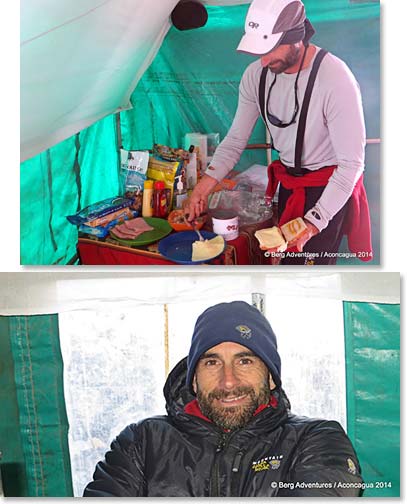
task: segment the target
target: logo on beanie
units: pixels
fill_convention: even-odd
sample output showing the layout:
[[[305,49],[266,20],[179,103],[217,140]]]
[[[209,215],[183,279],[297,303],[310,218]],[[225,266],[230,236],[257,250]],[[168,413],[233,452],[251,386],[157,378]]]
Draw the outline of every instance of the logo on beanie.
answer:
[[[240,336],[245,339],[250,339],[252,335],[251,330],[248,326],[244,325],[239,325],[234,328],[240,333]]]

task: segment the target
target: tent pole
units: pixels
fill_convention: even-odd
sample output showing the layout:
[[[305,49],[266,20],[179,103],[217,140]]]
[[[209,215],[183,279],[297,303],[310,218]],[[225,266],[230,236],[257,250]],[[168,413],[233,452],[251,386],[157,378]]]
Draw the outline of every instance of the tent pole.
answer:
[[[118,172],[120,175],[121,165],[121,149],[123,148],[122,143],[122,136],[121,127],[120,116],[120,112],[115,113],[115,122],[116,140],[117,158]]]
[[[120,123],[120,112],[117,112],[115,115],[116,131],[116,137],[118,152],[123,147],[122,144],[121,121]]]

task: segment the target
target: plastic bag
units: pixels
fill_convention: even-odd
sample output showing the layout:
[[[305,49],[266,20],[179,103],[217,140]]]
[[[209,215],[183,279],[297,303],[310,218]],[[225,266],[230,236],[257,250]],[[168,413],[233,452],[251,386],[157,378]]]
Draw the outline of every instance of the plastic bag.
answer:
[[[149,160],[149,151],[129,151],[122,149],[120,151],[121,162],[120,167],[120,186],[121,192],[125,197],[133,200],[131,207],[134,210],[141,211],[144,182],[147,178],[147,171]]]
[[[208,212],[212,217],[219,218],[230,218],[237,215],[239,219],[240,226],[250,225],[263,222],[271,218],[273,214],[271,201],[265,194],[263,190],[235,190],[231,191],[223,190],[211,194],[209,198]]]

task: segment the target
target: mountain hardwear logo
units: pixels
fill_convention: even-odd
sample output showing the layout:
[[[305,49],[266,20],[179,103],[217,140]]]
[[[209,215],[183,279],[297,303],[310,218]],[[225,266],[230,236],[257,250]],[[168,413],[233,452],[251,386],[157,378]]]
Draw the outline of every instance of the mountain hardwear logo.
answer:
[[[252,464],[252,469],[256,472],[264,471],[270,469],[275,470],[279,469],[281,464],[281,460],[283,457],[283,455],[275,455],[271,456],[265,457],[257,461],[253,461]]]
[[[246,339],[250,339],[252,335],[251,333],[251,329],[248,326],[244,325],[239,325],[234,328],[240,333],[240,334],[242,338]]]
[[[348,458],[347,460],[348,468],[348,472],[354,475],[356,474],[356,467],[352,459]]]

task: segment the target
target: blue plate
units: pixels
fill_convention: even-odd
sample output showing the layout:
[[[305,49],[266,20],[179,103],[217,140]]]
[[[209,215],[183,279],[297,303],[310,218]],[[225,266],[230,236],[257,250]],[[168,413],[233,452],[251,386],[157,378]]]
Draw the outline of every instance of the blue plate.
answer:
[[[207,262],[219,256],[225,250],[225,245],[220,253],[215,255],[214,256],[203,261],[192,261],[192,243],[200,239],[195,231],[186,231],[184,232],[179,232],[170,235],[160,241],[158,245],[158,250],[161,255],[174,262],[181,264],[199,264]],[[215,233],[200,230],[200,232],[205,239],[211,239],[217,236]]]

